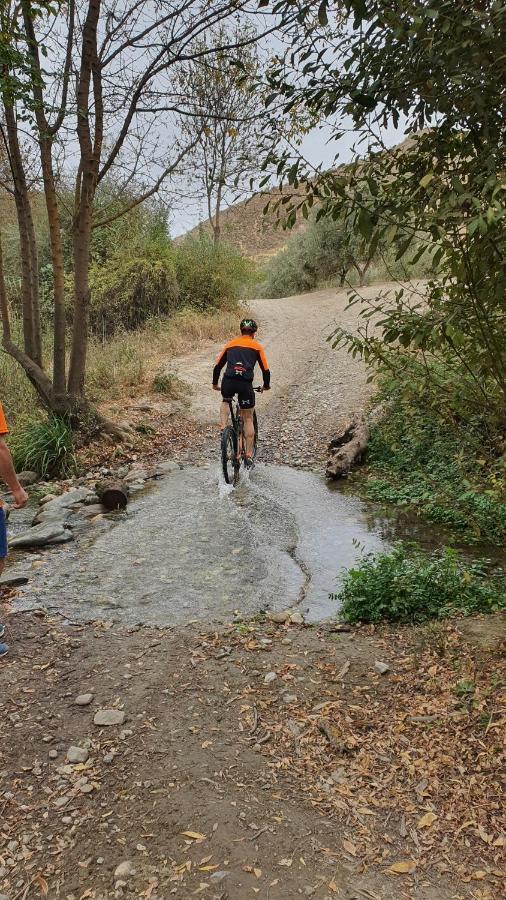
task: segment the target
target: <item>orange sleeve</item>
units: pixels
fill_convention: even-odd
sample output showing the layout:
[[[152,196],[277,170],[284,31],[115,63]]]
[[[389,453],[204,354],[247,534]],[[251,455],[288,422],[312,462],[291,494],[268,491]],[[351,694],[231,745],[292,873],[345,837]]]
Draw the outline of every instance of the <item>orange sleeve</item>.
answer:
[[[8,433],[8,428],[1,403],[0,404],[0,435],[4,435]]]
[[[265,354],[264,350],[261,344],[258,345],[259,358],[262,371],[265,371],[269,369],[269,368]]]

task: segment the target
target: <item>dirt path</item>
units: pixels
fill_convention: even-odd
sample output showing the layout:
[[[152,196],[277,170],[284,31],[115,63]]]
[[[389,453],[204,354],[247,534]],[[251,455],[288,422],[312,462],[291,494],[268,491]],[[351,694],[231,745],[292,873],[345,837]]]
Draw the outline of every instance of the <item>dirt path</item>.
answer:
[[[258,399],[258,410],[261,420],[262,460],[313,466],[323,460],[328,441],[338,423],[355,412],[362,411],[370,393],[362,360],[353,359],[343,350],[333,350],[326,339],[337,324],[353,330],[357,324],[357,309],[345,310],[348,300],[346,291],[324,290],[318,292],[276,300],[261,299],[252,301],[249,305],[260,326],[259,337],[263,343],[272,373],[273,390]],[[194,389],[190,411],[197,422],[214,423],[217,417],[217,396],[205,388],[209,385],[212,361],[221,346],[210,344],[200,352],[179,360],[175,367],[177,374]],[[372,296],[384,286],[364,288],[364,293]]]
[[[78,625],[44,611],[8,616],[10,655],[0,662],[0,900],[108,900],[114,898],[237,900],[290,900],[298,896],[327,900],[495,900],[503,895],[500,775],[500,686],[500,619],[414,629],[342,630],[274,622],[261,615],[246,623],[232,613],[228,625],[212,628],[203,622],[174,627],[122,627],[110,620]],[[276,389],[260,399],[264,460],[319,467],[333,425],[363,404],[368,395],[363,365],[331,350],[325,340],[334,320],[353,327],[354,314],[344,313],[345,295],[327,291],[280,301],[257,300],[251,307],[259,319]],[[217,396],[207,389],[213,347],[178,362],[180,376],[196,386],[192,407],[204,448],[211,445]],[[143,570],[128,567],[142,563],[144,535],[138,532],[139,558],[123,560],[122,591],[139,591]],[[163,542],[164,520],[159,538],[160,566],[181,561],[177,534]],[[65,574],[71,592],[86,569],[86,556]],[[105,727],[94,722],[98,710],[114,710],[121,721]],[[207,548],[216,536],[204,535],[196,515],[194,529]],[[39,601],[50,606],[52,583],[49,578]],[[384,676],[375,671],[376,660],[389,666]],[[178,453],[184,445],[184,434],[170,446]],[[159,571],[157,560],[149,556],[149,568]],[[211,581],[204,582],[203,603]]]

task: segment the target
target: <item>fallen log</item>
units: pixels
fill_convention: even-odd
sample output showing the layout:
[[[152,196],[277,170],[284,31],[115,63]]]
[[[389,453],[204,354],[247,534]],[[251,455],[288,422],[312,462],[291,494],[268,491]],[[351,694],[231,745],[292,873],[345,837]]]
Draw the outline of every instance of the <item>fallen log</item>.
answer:
[[[329,445],[329,454],[326,471],[326,477],[333,479],[337,479],[348,474],[353,466],[361,461],[366,448],[369,437],[369,427],[362,418],[356,418],[343,426],[339,432]]]
[[[101,502],[108,510],[126,509],[129,493],[129,488],[127,483],[123,481],[114,479],[105,479],[96,483],[95,491]]]

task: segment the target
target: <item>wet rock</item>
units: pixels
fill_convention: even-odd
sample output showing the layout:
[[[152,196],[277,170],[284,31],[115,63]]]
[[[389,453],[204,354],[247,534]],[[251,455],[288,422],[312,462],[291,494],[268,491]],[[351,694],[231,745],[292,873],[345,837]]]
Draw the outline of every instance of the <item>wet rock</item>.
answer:
[[[102,709],[97,711],[94,718],[94,724],[100,726],[111,726],[124,724],[125,716],[125,712],[117,709]]]
[[[264,677],[264,683],[267,684],[273,683],[277,678],[277,674],[272,671],[267,673]]]
[[[17,474],[18,482],[24,487],[31,486],[39,481],[39,476],[36,472],[29,470],[25,470]]]
[[[48,522],[34,526],[11,539],[10,544],[11,548],[16,548],[51,545],[69,542],[73,540],[73,536],[72,532],[59,522]]]
[[[99,515],[102,515],[107,512],[106,508],[102,504],[97,502],[97,503],[85,506],[83,510],[83,514],[86,519],[89,519]]]
[[[72,764],[84,763],[88,760],[89,754],[87,749],[76,746],[71,746],[67,751],[66,757],[68,762]]]
[[[374,669],[378,674],[383,675],[389,672],[391,667],[387,664],[381,661],[376,661],[374,665]]]
[[[93,700],[93,693],[84,693],[79,695],[78,695],[74,701],[74,704],[78,706],[86,706],[90,705]]]
[[[117,866],[114,872],[114,880],[124,879],[127,878],[132,877],[137,873],[133,864],[130,860],[125,860]]]
[[[71,509],[63,509],[59,507],[53,508],[52,504],[48,504],[37,513],[32,522],[32,526],[51,523],[64,525],[69,521],[72,513]]]

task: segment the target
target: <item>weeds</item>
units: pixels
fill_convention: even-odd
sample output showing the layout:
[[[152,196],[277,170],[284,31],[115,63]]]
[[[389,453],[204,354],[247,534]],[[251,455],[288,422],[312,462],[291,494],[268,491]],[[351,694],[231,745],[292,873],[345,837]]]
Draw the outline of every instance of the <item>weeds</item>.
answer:
[[[341,616],[346,622],[378,622],[417,623],[458,613],[466,615],[477,612],[489,612],[506,608],[506,595],[503,572],[490,577],[485,560],[465,562],[455,550],[447,548],[427,554],[404,544],[397,544],[392,551],[365,555],[357,566],[346,571],[340,591],[332,597],[342,603]]]
[[[34,471],[43,478],[64,477],[72,474],[75,468],[75,462],[72,429],[67,420],[61,417],[51,415],[45,419],[29,421],[16,429],[9,439],[9,443],[15,467],[18,471],[23,470],[29,470]]]

